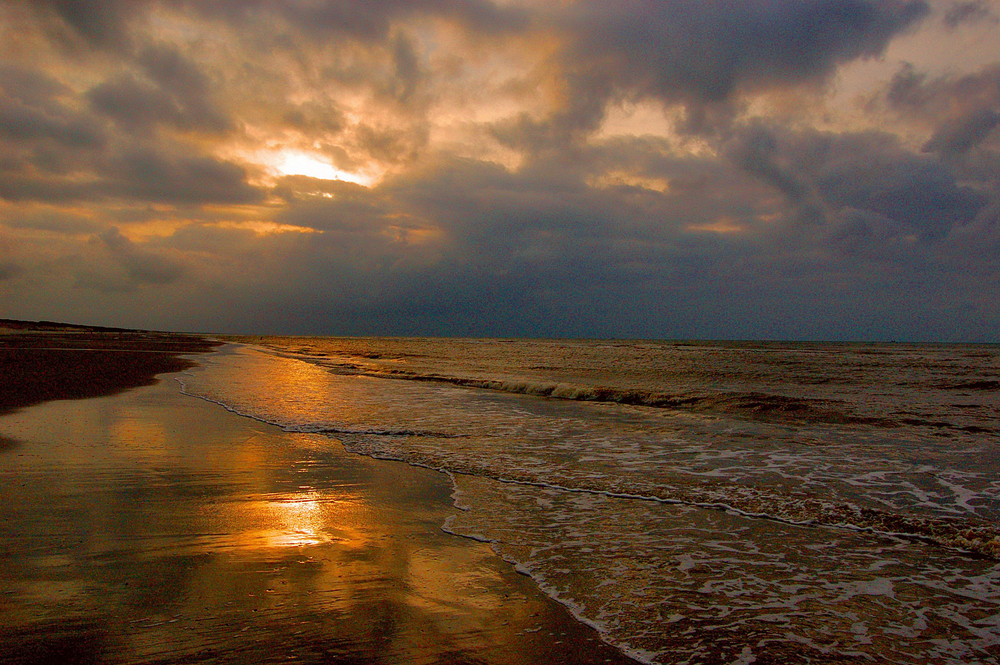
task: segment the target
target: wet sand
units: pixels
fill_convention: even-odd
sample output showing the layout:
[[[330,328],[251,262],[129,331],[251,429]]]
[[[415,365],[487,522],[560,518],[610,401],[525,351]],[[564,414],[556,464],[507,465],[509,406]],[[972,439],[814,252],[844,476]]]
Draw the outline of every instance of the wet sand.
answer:
[[[155,383],[98,398],[49,401],[0,416],[0,617],[0,663],[632,663],[497,558],[486,545],[444,534],[439,527],[452,509],[448,478],[434,472],[347,454],[338,443],[320,435],[292,434],[229,413],[217,406],[182,394],[170,375]],[[123,382],[146,384],[149,374]],[[92,373],[108,369],[98,362]]]

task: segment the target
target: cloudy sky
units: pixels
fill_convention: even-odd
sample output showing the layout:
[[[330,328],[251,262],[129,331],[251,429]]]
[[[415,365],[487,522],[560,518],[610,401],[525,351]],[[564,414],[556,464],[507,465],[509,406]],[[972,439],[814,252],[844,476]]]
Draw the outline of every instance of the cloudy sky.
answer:
[[[0,317],[214,332],[703,338],[875,339],[1000,341],[1000,0],[0,0]]]

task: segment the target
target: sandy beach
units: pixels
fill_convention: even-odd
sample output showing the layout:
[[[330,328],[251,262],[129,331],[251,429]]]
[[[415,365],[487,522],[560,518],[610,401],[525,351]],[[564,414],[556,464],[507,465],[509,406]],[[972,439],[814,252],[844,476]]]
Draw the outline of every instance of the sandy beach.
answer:
[[[436,472],[351,455],[326,436],[290,433],[229,413],[216,405],[183,394],[170,372],[191,371],[198,353],[211,345],[196,338],[114,332],[8,330],[0,342],[4,385],[0,437],[0,663],[632,663],[480,543],[448,535],[439,528],[452,508],[448,478]]]

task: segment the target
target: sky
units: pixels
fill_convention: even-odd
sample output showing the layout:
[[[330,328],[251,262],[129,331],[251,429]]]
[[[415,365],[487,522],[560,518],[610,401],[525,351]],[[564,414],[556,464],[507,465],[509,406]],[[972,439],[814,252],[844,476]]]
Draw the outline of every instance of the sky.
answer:
[[[955,341],[1000,342],[1000,0],[90,0],[0,0],[0,317],[185,331],[261,334],[394,335]]]

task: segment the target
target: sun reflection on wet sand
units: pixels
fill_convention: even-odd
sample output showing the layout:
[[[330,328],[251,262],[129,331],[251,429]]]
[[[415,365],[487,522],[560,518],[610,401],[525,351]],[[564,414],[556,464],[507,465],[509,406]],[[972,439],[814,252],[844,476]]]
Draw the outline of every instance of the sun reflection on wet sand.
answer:
[[[269,542],[272,546],[281,547],[316,545],[323,541],[322,528],[325,521],[320,503],[314,498],[289,498],[265,503],[263,508],[272,513],[274,522],[283,525],[277,535],[272,535]]]
[[[264,530],[244,532],[237,537],[244,548],[262,547],[296,547],[316,545],[327,540],[323,530],[325,519],[320,503],[314,498],[299,498],[292,495],[278,499],[256,502],[246,508],[247,513],[256,514],[252,521],[261,522],[272,527]]]
[[[210,518],[222,521],[232,536],[231,547],[248,550],[313,546],[334,541],[342,548],[357,549],[364,547],[370,538],[370,525],[364,524],[364,516],[370,512],[359,495],[348,493],[332,495],[330,489],[322,493],[304,488],[301,492],[271,495],[262,499],[230,503],[221,510],[217,506],[204,509]]]
[[[181,394],[169,379],[157,385],[103,399],[47,403],[0,418],[0,435],[17,443],[0,451],[0,623],[1,663],[80,662],[100,663],[275,662],[462,662],[505,663],[625,661],[620,654],[603,645],[482,545],[448,536],[439,529],[450,509],[450,486],[441,474],[347,454],[336,440],[317,434],[290,434],[229,413],[216,406]],[[320,399],[314,367],[287,362],[288,371],[304,373],[279,379],[300,384],[302,400]],[[243,376],[265,395],[269,376]],[[343,398],[345,408],[367,408],[363,402]]]

